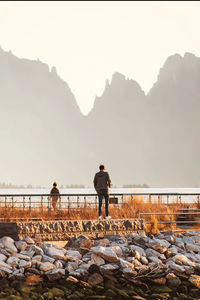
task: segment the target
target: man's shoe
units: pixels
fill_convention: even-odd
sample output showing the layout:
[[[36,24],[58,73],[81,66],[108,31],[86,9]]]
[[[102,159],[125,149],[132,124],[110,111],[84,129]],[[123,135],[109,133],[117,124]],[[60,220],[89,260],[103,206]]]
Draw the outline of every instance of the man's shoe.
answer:
[[[102,216],[98,216],[100,217],[97,219],[101,220],[102,218]]]
[[[111,216],[106,216],[106,219],[111,219]]]

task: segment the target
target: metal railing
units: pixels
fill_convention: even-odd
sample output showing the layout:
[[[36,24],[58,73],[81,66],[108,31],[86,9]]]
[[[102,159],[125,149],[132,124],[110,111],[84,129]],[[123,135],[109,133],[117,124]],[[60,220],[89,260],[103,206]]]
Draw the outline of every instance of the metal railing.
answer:
[[[179,225],[177,226],[181,228],[187,229],[186,227],[184,228],[185,225],[190,228],[192,226],[188,226],[188,224],[193,225],[199,223],[200,225],[200,210],[194,212],[188,209],[189,210],[184,212],[166,213],[147,213],[139,212],[138,214],[138,218],[141,218],[141,216],[150,216],[154,215],[169,216],[170,220],[168,221],[163,221],[157,220],[157,223],[160,224],[169,224],[170,226],[170,230],[173,231],[173,225]],[[145,219],[145,223],[148,224],[153,224],[154,222],[146,220]],[[172,216],[175,216],[180,217],[176,220],[172,220]],[[192,220],[192,216],[196,216],[199,215],[198,219],[196,219],[196,218]],[[181,215],[182,216],[184,216],[185,220],[180,220]]]
[[[189,205],[193,203],[200,203],[200,193],[150,193],[144,192],[146,193],[110,193],[110,197],[118,198],[117,204],[113,204],[120,209],[122,205],[132,198],[134,206],[134,199],[141,199],[145,202],[170,205],[185,204]],[[27,211],[27,207],[30,214],[32,209],[36,208],[43,209],[48,209],[50,213],[53,211],[51,196],[51,194],[0,194],[0,208],[8,208],[15,209],[19,208],[23,209]],[[54,196],[60,196],[60,200],[59,198],[56,206],[58,210],[72,210],[80,208],[86,208],[88,207],[97,208],[98,204],[98,198],[96,193],[84,193],[64,194],[54,194]]]
[[[128,199],[134,199],[134,197],[142,197],[143,202],[149,202],[153,203],[170,205],[177,204],[183,204],[200,203],[200,193],[110,193],[110,197],[117,197],[119,201],[117,203],[121,204]],[[46,206],[51,208],[51,194],[0,194],[0,205],[5,207],[10,206],[21,206],[25,207],[29,206],[30,208],[38,206]],[[75,194],[71,194],[54,194],[54,196],[60,196],[62,200],[58,203],[63,207],[68,208],[77,208],[83,206],[88,206],[92,204],[97,205],[98,201],[97,194],[87,193],[81,194],[77,193]]]

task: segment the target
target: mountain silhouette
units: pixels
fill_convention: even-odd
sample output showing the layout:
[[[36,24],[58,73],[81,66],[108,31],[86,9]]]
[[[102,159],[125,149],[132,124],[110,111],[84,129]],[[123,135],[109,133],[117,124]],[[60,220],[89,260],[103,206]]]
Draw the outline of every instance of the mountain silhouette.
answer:
[[[200,125],[200,58],[188,52],[183,56],[176,54],[168,57],[160,70],[156,81],[147,95],[136,81],[117,72],[113,74],[111,81],[106,81],[104,90],[101,96],[95,98],[93,107],[87,116],[82,115],[75,98],[67,83],[60,78],[55,67],[49,69],[48,65],[38,60],[21,59],[13,55],[11,51],[7,52],[0,48],[0,109],[1,167],[0,182],[11,182],[15,184],[51,185],[54,180],[61,184],[82,184],[92,186],[94,174],[97,170],[99,164],[104,163],[107,167],[114,185],[133,184],[141,184],[146,183],[153,187],[200,187],[198,156],[200,151],[199,129]]]

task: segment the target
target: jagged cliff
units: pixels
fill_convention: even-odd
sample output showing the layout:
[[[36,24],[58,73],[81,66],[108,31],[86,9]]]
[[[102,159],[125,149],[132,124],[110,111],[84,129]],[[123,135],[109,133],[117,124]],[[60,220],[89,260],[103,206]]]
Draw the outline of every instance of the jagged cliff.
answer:
[[[10,52],[6,52],[0,48],[0,120],[1,170],[0,181],[21,184],[49,185],[54,179],[63,184],[80,183],[87,185],[92,185],[93,175],[100,163],[104,163],[109,167],[114,185],[121,185],[127,183],[147,183],[151,186],[172,186],[189,187],[200,186],[198,156],[200,149],[200,142],[198,136],[200,125],[199,115],[200,101],[200,58],[187,52],[183,57],[178,54],[168,57],[160,71],[157,80],[147,96],[135,80],[129,79],[119,73],[114,73],[111,82],[106,81],[105,88],[101,96],[95,99],[93,108],[87,116],[83,116],[69,87],[59,76],[54,66],[50,71],[47,64],[41,62],[18,58]]]

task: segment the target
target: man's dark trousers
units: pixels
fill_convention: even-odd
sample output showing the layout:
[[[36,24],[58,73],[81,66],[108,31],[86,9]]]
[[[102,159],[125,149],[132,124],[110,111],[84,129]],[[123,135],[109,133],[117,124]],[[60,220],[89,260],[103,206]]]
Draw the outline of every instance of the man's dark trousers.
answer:
[[[99,216],[101,216],[102,201],[104,197],[105,199],[105,210],[106,216],[110,215],[108,213],[109,195],[108,190],[106,189],[102,189],[98,191],[97,191],[99,202]]]

